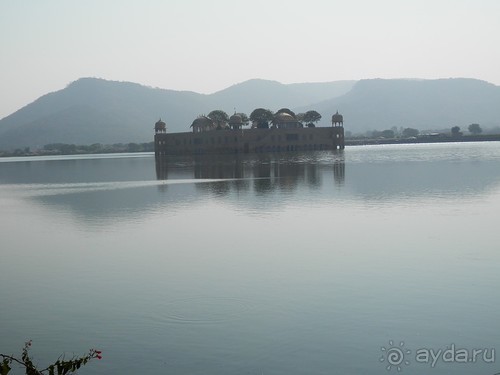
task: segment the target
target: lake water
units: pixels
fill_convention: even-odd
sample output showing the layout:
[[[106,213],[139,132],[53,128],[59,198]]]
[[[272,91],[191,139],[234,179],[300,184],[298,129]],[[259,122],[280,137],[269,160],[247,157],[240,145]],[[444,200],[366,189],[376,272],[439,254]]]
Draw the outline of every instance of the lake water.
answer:
[[[198,159],[177,157],[156,162],[152,154],[132,154],[0,159],[0,353],[18,353],[26,340],[33,339],[32,354],[41,366],[65,352],[67,356],[85,353],[91,346],[102,350],[104,358],[80,369],[80,374],[381,374],[401,372],[405,374],[494,374],[500,371],[500,142],[347,147],[344,151],[296,154],[252,155]],[[425,354],[449,351],[433,363],[425,361]],[[465,352],[472,355],[472,350],[484,350],[473,360],[463,364]]]

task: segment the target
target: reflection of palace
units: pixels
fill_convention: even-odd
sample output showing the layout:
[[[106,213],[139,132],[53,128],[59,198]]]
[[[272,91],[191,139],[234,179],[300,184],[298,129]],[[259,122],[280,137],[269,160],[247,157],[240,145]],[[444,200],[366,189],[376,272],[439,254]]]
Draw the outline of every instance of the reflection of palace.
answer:
[[[169,167],[168,163],[168,159],[164,157],[156,157],[155,160],[156,171],[156,175],[158,180],[167,180],[168,178],[168,167]]]
[[[333,164],[319,163],[316,157],[317,153],[302,153],[290,154],[297,158],[283,159],[273,154],[241,155],[236,157],[227,155],[196,155],[191,157],[161,156],[156,156],[156,175],[159,180],[175,179],[179,177],[210,180],[217,180],[203,184],[199,184],[199,188],[207,188],[219,192],[227,192],[233,188],[237,190],[245,190],[253,185],[254,190],[261,193],[270,192],[276,189],[293,190],[300,185],[307,185],[313,188],[321,187],[324,173],[333,173],[334,182],[338,185],[343,185],[345,176],[345,166],[342,150],[336,150],[332,156]]]
[[[343,185],[345,180],[345,163],[343,159],[342,160],[336,161],[333,166],[334,179],[337,185]]]
[[[154,147],[156,155],[204,154],[251,153],[344,149],[344,137],[343,116],[337,112],[331,119],[332,127],[304,127],[302,123],[288,113],[278,113],[273,120],[273,125],[269,128],[259,128],[255,126],[250,129],[242,129],[243,123],[241,116],[234,114],[224,126],[216,125],[215,121],[205,116],[201,116],[194,120],[191,126],[192,132],[166,133],[166,123],[160,120],[155,125]]]

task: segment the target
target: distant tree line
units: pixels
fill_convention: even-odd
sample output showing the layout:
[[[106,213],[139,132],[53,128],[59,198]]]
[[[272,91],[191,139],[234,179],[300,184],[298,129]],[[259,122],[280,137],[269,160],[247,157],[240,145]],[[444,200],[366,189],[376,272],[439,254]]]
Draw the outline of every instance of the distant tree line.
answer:
[[[369,131],[364,134],[364,137],[371,138],[377,138],[392,139],[396,138],[405,139],[409,139],[416,138],[421,136],[425,136],[427,134],[421,134],[419,130],[414,128],[392,127],[391,129],[381,130],[375,130]],[[439,134],[443,136],[460,137],[464,135],[459,126],[454,126],[450,129],[450,133],[448,133],[441,131],[432,134]],[[479,135],[484,132],[480,125],[476,123],[468,125],[467,129],[470,135]],[[346,138],[358,138],[361,136],[353,136],[350,131],[346,131]],[[500,134],[500,128],[495,131],[495,129],[488,134]]]
[[[381,138],[388,139],[401,138],[406,139],[415,138],[420,135],[420,131],[418,129],[407,127],[409,128],[405,128],[401,127],[399,128],[395,127],[390,128],[392,129],[379,130],[375,130],[367,132],[364,136],[371,138]],[[352,133],[348,131],[346,133],[346,137],[351,137]]]
[[[482,133],[484,131],[483,130],[479,124],[475,123],[468,125],[468,130],[470,134],[474,135],[478,135]],[[463,132],[462,134],[461,129],[459,126],[455,126],[451,128],[451,135],[454,137],[458,137],[463,136]]]
[[[99,143],[95,143],[90,145],[81,145],[58,143],[48,144],[43,147],[43,151],[58,154],[85,154],[106,153],[135,152],[150,152],[154,151],[154,142],[149,142],[145,143],[120,143],[109,145]]]
[[[146,143],[118,143],[110,145],[96,143],[89,145],[80,145],[60,143],[54,143],[45,145],[42,149],[33,151],[28,147],[21,149],[20,148],[10,152],[4,151],[0,151],[0,156],[6,157],[11,156],[25,156],[48,155],[62,155],[85,154],[112,153],[123,153],[146,152],[154,152],[154,142],[148,142]]]

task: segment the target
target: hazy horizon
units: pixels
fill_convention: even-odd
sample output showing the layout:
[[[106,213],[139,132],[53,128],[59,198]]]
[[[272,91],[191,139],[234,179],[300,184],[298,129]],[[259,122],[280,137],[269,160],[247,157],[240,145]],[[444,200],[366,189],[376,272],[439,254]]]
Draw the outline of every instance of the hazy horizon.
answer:
[[[159,88],[211,93],[250,79],[266,79],[284,83],[323,82],[377,78],[413,78],[417,79],[456,78],[474,78],[500,85],[500,51],[496,47],[500,42],[500,2],[489,0],[396,1],[386,0],[374,2],[360,0],[348,2],[315,0],[304,2],[214,0],[210,3],[196,0],[168,1],[151,0],[146,3],[133,0],[100,2],[93,0],[82,3],[70,3],[59,0],[40,2],[30,0],[22,2],[0,2],[0,43],[3,57],[0,61],[0,79],[2,86],[0,101],[0,120],[45,94],[59,90],[81,77],[93,77],[116,81],[126,81]]]

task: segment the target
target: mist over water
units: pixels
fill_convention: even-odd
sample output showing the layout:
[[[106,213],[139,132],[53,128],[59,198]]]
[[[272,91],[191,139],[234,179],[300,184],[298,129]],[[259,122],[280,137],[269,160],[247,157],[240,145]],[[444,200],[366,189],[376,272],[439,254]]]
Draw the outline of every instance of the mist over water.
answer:
[[[0,353],[18,352],[26,339],[34,339],[33,353],[41,364],[56,359],[64,351],[79,354],[94,346],[102,350],[105,357],[79,371],[83,374],[113,374],[134,373],[157,374],[385,374],[390,363],[383,348],[403,347],[412,351],[400,365],[404,374],[493,374],[500,371],[500,363],[454,363],[438,361],[434,367],[416,361],[415,352],[420,348],[445,349],[454,343],[461,348],[495,348],[500,351],[499,254],[498,214],[500,207],[500,145],[496,143],[460,143],[353,147],[334,152],[216,157],[177,157],[156,160],[152,154],[0,159],[0,223],[2,229],[0,255]]]

